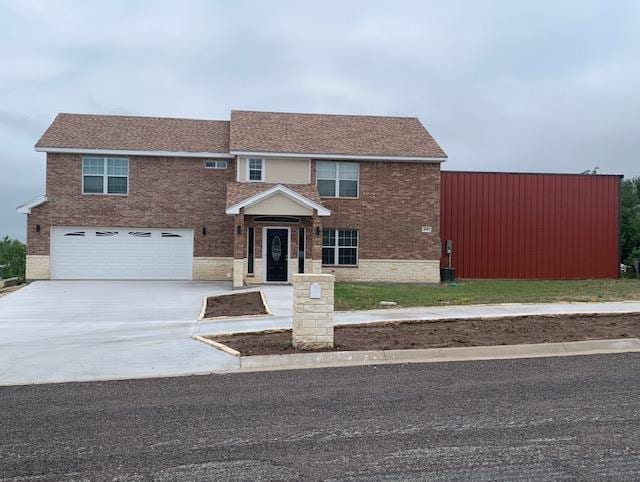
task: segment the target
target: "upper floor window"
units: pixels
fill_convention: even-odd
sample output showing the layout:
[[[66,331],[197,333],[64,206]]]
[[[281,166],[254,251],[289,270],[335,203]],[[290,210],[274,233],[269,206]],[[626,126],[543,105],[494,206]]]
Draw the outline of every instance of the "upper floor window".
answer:
[[[334,197],[357,198],[359,190],[359,164],[352,162],[317,161],[316,166],[316,172],[318,192],[323,197]]]
[[[255,182],[264,181],[264,159],[254,158],[249,158],[248,161],[248,167],[247,165],[248,175],[247,177],[250,182],[252,181]]]
[[[228,164],[228,160],[205,160],[204,162],[205,168],[210,169],[227,169]]]
[[[128,159],[124,158],[98,157],[84,157],[82,163],[82,192],[85,194],[128,194]]]

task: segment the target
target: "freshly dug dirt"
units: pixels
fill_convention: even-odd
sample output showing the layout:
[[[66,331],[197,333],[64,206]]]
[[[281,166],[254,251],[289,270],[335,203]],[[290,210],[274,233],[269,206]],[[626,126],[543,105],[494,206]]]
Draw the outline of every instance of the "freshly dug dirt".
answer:
[[[346,351],[407,349],[540,343],[640,337],[640,313],[629,314],[529,316],[522,316],[509,318],[436,321],[411,321],[339,326],[335,327],[334,337],[335,349],[322,351]],[[231,347],[246,355],[283,354],[301,352],[291,347],[291,330],[271,331],[273,332],[245,333],[225,336],[214,335],[207,337]]]
[[[204,318],[208,318],[253,315],[268,314],[263,302],[261,294],[258,291],[239,293],[208,297],[207,300]]]

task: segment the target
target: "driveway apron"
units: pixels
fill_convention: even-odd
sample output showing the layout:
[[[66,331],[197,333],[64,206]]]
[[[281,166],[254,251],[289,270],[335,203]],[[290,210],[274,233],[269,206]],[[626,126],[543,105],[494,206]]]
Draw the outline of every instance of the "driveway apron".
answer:
[[[122,281],[38,281],[0,299],[0,384],[19,384],[167,376],[233,369],[238,367],[238,360],[192,339],[204,296],[232,292],[230,283],[218,282]],[[268,287],[275,298],[273,304],[279,314],[291,303],[290,286]]]

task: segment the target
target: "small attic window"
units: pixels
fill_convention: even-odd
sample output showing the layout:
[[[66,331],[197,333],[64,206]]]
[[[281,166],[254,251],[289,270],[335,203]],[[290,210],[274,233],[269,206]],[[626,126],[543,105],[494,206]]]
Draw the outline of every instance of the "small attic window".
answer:
[[[228,165],[228,161],[226,160],[205,160],[204,163],[204,167],[207,169],[227,169]]]

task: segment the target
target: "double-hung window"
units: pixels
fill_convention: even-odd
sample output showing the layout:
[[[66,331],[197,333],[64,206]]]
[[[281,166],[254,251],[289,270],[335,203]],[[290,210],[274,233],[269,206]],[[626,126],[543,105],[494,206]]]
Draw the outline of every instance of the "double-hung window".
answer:
[[[264,160],[259,158],[248,158],[248,181],[253,182],[257,182],[264,181]]]
[[[322,256],[322,265],[338,265],[355,266],[358,262],[358,231],[354,229],[323,229]]]
[[[354,162],[317,161],[316,168],[317,185],[320,196],[325,197],[354,198],[358,198],[359,186],[359,164]]]
[[[84,157],[82,161],[82,192],[85,194],[128,194],[128,159],[124,158],[100,157]]]

